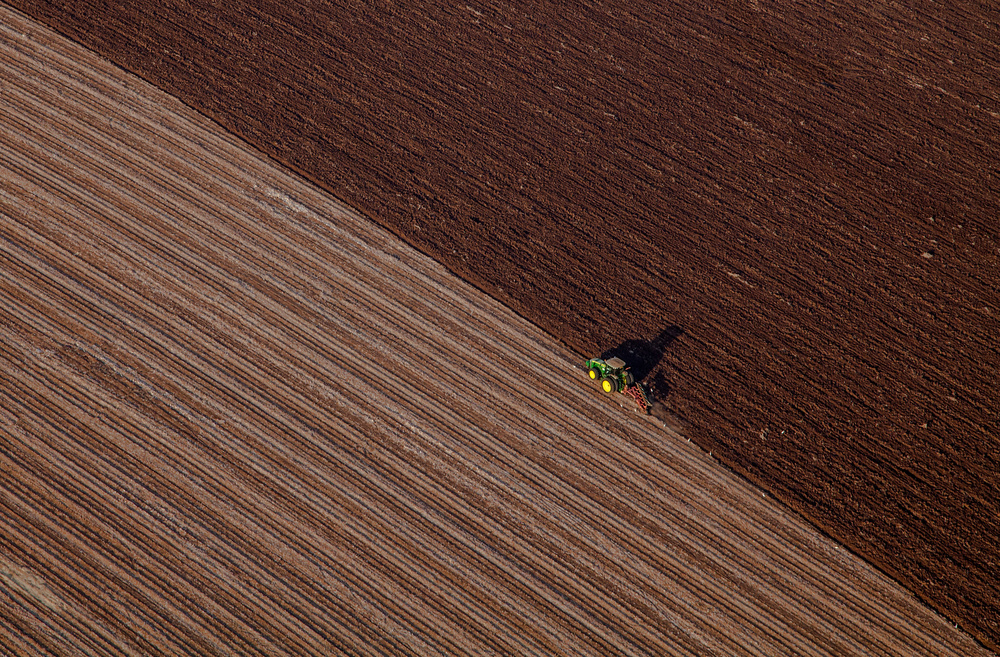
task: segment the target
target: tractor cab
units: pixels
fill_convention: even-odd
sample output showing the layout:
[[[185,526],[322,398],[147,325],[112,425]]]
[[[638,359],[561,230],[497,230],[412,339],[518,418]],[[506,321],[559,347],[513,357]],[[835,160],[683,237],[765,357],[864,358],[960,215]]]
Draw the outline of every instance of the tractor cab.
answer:
[[[607,366],[616,370],[619,370],[625,368],[626,364],[621,358],[613,357],[605,361]]]

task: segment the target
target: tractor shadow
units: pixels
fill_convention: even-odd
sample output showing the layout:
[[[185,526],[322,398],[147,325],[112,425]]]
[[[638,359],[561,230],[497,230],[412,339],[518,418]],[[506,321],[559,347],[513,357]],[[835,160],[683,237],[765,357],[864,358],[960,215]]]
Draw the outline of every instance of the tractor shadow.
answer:
[[[615,357],[621,358],[627,365],[637,381],[643,382],[650,386],[656,393],[658,397],[663,397],[667,394],[669,387],[662,373],[658,373],[651,382],[645,380],[660,362],[667,348],[679,337],[684,334],[684,330],[674,324],[665,328],[654,340],[628,340],[613,348],[602,353],[601,358],[605,360]]]

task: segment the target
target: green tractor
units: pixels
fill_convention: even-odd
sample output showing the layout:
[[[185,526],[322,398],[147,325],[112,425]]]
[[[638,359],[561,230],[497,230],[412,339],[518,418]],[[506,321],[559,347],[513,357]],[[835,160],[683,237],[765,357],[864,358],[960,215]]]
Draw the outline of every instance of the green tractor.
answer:
[[[619,358],[611,358],[606,361],[598,358],[592,358],[585,363],[591,380],[599,381],[604,392],[609,393],[621,392],[627,387],[634,384],[634,378],[632,374],[627,368],[625,362]]]
[[[635,381],[635,378],[622,359],[614,357],[606,360],[595,358],[587,360],[585,364],[590,379],[600,382],[602,390],[607,393],[621,393],[634,399],[642,412],[649,413],[651,403],[643,386]]]

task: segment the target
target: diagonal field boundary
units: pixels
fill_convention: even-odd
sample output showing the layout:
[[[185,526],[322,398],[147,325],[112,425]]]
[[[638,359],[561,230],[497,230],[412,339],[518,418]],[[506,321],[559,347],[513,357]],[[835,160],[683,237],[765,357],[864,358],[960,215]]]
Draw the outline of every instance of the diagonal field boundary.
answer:
[[[978,655],[986,652],[894,583],[731,474],[676,434],[598,395],[575,366],[579,359],[530,324],[315,188],[272,165],[175,100],[16,13],[0,7],[0,581],[0,652],[60,654],[377,654]]]

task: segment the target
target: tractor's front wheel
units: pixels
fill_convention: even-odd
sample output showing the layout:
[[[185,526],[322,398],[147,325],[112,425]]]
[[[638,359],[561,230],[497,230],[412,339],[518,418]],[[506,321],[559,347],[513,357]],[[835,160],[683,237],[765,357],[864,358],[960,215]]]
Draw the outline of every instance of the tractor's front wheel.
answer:
[[[618,392],[618,382],[614,379],[610,377],[606,377],[601,380],[601,384],[603,391],[607,393],[611,393]]]
[[[591,380],[596,380],[600,377],[600,373],[598,369],[594,368],[590,368],[588,372]]]

